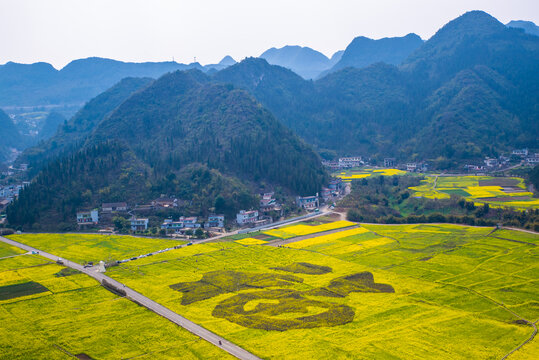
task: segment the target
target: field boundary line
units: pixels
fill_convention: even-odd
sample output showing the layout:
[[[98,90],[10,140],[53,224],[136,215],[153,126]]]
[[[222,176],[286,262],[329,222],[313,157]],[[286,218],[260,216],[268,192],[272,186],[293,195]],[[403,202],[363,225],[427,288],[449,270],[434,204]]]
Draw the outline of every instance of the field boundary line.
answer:
[[[361,226],[357,224],[353,225],[347,227],[329,230],[321,232],[310,234],[295,237],[287,239],[279,240],[273,240],[263,245],[265,246],[276,246],[285,245],[296,242],[316,237],[328,235],[339,232],[354,229]]]
[[[535,322],[529,321],[505,306],[503,303],[500,303],[493,299],[487,296],[467,287],[460,285],[450,283],[446,283],[441,281],[435,281],[436,283],[440,283],[445,285],[454,286],[468,291],[486,299],[502,308],[516,317],[522,320],[532,327],[533,331],[531,335],[519,345],[504,356],[501,360],[503,360],[524,346],[524,345],[533,340],[537,333],[537,327]]]
[[[121,293],[125,293],[125,297],[136,304],[146,307],[149,310],[165,318],[195,335],[214,345],[233,356],[242,360],[261,360],[260,358],[237,345],[180,315],[164,306],[132,289],[112,278],[96,271],[96,269],[90,268],[85,268],[80,264],[73,262],[13,240],[0,236],[0,241],[19,248],[30,251],[37,251],[39,255],[54,261],[62,260],[62,265],[79,271],[95,279],[106,289],[111,291],[104,283],[114,287]]]

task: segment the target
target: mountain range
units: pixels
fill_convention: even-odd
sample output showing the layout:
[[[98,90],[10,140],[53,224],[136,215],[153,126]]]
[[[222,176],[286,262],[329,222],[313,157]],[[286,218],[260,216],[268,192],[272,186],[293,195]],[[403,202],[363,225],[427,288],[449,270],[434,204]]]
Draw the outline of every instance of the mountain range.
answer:
[[[345,155],[364,156],[380,162],[386,157],[396,157],[401,161],[426,160],[436,169],[450,168],[521,147],[539,149],[539,38],[520,29],[504,25],[485,12],[471,11],[448,23],[425,43],[413,34],[393,41],[419,44],[399,65],[378,62],[360,67],[346,66],[314,81],[305,79],[286,67],[270,64],[263,58],[249,58],[220,70],[204,73],[200,70],[174,71],[154,80],[147,78],[127,78],[93,99],[72,118],[63,124],[52,138],[24,152],[20,159],[30,163],[31,173],[42,170],[7,213],[11,223],[38,228],[55,222],[46,219],[60,218],[70,225],[76,208],[97,206],[102,201],[142,202],[160,194],[175,194],[187,200],[186,214],[204,214],[217,207],[231,217],[238,208],[247,208],[256,202],[253,193],[276,189],[292,194],[314,194],[328,179],[313,148],[323,157],[329,159]],[[349,49],[355,51],[371,41],[360,39]],[[338,63],[354,57],[346,55],[347,47]],[[219,208],[212,202],[221,197]]]
[[[156,78],[168,72],[179,70],[198,69],[202,71],[220,70],[236,62],[227,55],[220,63],[203,66],[198,63],[184,64],[173,62],[156,62],[134,63],[94,57],[90,58],[74,60],[60,70],[56,70],[53,66],[47,63],[22,64],[10,62],[0,66],[0,106],[7,107],[36,106],[66,104],[82,104],[104,91],[125,77],[147,77]]]
[[[289,70],[270,65],[262,59],[247,59],[214,75],[219,81],[231,83],[248,90],[283,122],[325,156],[350,155],[358,154],[380,159],[389,155],[405,159],[439,159],[441,164],[448,159],[459,161],[493,155],[517,147],[537,148],[539,89],[539,38],[506,26],[484,12],[474,11],[465,14],[444,26],[431,38],[416,49],[398,66],[379,63],[362,68],[347,67],[313,82],[306,81]]]

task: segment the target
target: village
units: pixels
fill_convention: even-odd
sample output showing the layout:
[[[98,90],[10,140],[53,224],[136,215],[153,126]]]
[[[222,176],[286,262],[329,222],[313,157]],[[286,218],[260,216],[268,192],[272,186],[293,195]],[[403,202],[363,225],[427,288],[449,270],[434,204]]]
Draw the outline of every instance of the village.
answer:
[[[125,202],[102,203],[100,208],[88,209],[78,209],[76,216],[76,225],[79,231],[97,231],[103,233],[119,232],[178,237],[206,237],[233,229],[251,228],[265,226],[283,219],[290,215],[296,215],[317,211],[321,205],[332,205],[345,194],[346,183],[340,178],[336,176],[319,193],[303,197],[297,196],[293,204],[295,210],[290,214],[276,198],[274,192],[263,193],[259,194],[260,199],[258,208],[240,210],[233,219],[226,219],[224,214],[210,214],[206,216],[174,216],[162,217],[163,211],[172,210],[175,214],[187,205],[187,201],[163,194],[159,197],[146,204],[129,204]],[[523,164],[531,165],[539,163],[539,153],[533,153],[528,149],[513,149],[510,154],[503,154],[495,158],[486,157],[482,163],[466,164],[462,167],[463,172],[476,174],[491,173]],[[0,186],[0,225],[5,221],[5,209],[18,196],[20,191],[30,182],[20,180],[28,169],[25,163],[17,168],[10,167],[7,171],[2,173],[3,178],[18,179],[18,183]],[[361,156],[340,157],[336,160],[323,160],[322,164],[331,171],[345,170],[369,166],[374,167],[375,161]],[[383,168],[400,169],[408,172],[427,173],[430,165],[425,161],[409,162],[400,162],[395,158],[383,158]]]
[[[202,238],[234,229],[261,227],[282,220],[286,215],[282,205],[276,200],[274,192],[260,194],[259,208],[240,210],[233,220],[227,220],[223,214],[210,214],[204,217],[196,216],[183,216],[162,218],[156,214],[168,210],[174,211],[180,209],[185,202],[172,196],[168,196],[164,194],[147,204],[136,204],[130,207],[126,202],[102,203],[101,208],[80,210],[76,214],[76,222],[79,230],[96,230],[101,233],[126,232],[152,235],[152,226],[154,233],[158,226],[159,232],[154,235],[178,237],[191,237]],[[322,204],[333,206],[335,202],[345,194],[347,184],[339,178],[333,178],[321,192],[311,196],[295,196],[293,215],[299,215],[308,213],[317,212]]]
[[[534,165],[539,163],[539,153],[530,151],[527,147],[522,149],[514,149],[509,153],[502,154],[497,157],[485,157],[484,160],[471,163],[464,164],[461,169],[465,172],[476,173],[486,173],[504,170],[513,166],[524,165]],[[325,167],[333,171],[342,170],[366,166],[371,166],[376,167],[377,162],[370,158],[359,156],[343,157],[334,160],[323,160],[322,163]],[[383,168],[393,168],[410,172],[424,173],[429,171],[430,167],[427,161],[404,162],[400,162],[395,158],[383,158]]]

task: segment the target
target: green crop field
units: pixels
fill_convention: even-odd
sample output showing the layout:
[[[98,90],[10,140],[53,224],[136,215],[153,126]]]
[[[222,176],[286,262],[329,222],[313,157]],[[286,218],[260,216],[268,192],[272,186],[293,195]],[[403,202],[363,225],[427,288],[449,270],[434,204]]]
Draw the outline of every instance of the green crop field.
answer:
[[[254,240],[241,244],[234,241],[199,244],[123,264],[108,271],[109,275],[171,309],[263,358],[326,358],[393,359],[397,358],[462,359],[499,359],[531,336],[533,329],[526,321],[536,322],[539,318],[539,235],[513,231],[452,225],[366,225],[360,228],[344,229],[338,233],[317,236],[276,248]],[[538,345],[536,339],[511,356],[517,358],[531,358]]]
[[[227,354],[163,318],[128,300],[117,296],[106,290],[90,277],[79,273],[67,271],[62,267],[38,256],[23,255],[0,260],[0,359],[87,359],[172,359],[176,358],[187,359],[230,358]]]
[[[436,180],[436,176],[428,176],[420,186],[410,188],[413,192],[412,196],[434,199],[441,199],[448,198],[452,195],[458,195],[466,198],[479,204],[487,203],[495,207],[510,207],[520,209],[539,208],[539,199],[533,198],[533,194],[527,191],[523,179],[519,178],[500,178],[484,176],[439,176]]]
[[[84,234],[24,234],[20,235],[10,235],[8,238],[79,263],[114,260],[121,260],[162,249],[169,248],[185,243],[177,240],[146,238],[130,236],[106,235]]]

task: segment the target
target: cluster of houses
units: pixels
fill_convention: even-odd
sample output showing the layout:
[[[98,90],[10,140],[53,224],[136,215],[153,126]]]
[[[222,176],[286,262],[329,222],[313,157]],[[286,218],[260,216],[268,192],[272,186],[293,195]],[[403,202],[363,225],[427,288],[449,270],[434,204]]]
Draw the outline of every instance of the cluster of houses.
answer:
[[[130,209],[126,202],[117,202],[113,203],[103,203],[100,210],[96,209],[77,212],[77,224],[81,227],[90,225],[94,226],[111,221],[113,214],[124,213],[132,214],[129,220],[131,231],[144,231],[148,229],[149,218],[133,216],[140,208],[139,204]],[[258,210],[242,210],[236,214],[236,225],[245,226],[253,227],[266,225],[273,221],[272,216],[283,216],[283,209],[272,192],[262,194]],[[225,216],[221,214],[212,214],[204,219],[197,217],[187,217],[181,216],[178,220],[168,219],[164,220],[160,227],[168,233],[178,233],[182,234],[189,230],[198,229],[222,229],[225,225]],[[321,202],[328,203],[344,193],[345,185],[341,178],[333,178],[327,187],[322,188],[322,192],[312,196],[296,197],[296,205],[304,210],[311,211],[319,208]],[[162,196],[144,207],[151,209],[159,209],[176,208],[182,205],[182,200]]]
[[[327,161],[326,160],[322,161],[322,165],[332,170],[336,170],[345,169],[364,166],[369,164],[368,160],[360,156],[356,156],[354,157],[342,157],[337,160]],[[395,158],[384,158],[383,162],[383,166],[387,168],[395,168],[404,169],[409,172],[426,172],[428,169],[428,164],[424,162],[411,162],[404,164],[399,164]]]
[[[465,169],[472,171],[492,170],[502,168],[505,166],[509,165],[512,160],[518,159],[522,162],[529,165],[534,165],[539,163],[539,153],[532,153],[526,148],[522,149],[514,149],[510,155],[501,155],[497,158],[491,157],[487,157],[483,160],[484,166],[476,165],[465,165]]]
[[[171,219],[165,219],[160,228],[167,231],[168,234],[171,231],[175,233],[184,233],[189,230],[197,229],[202,228],[208,229],[215,228],[223,228],[225,221],[225,216],[223,215],[211,214],[203,224],[197,217],[185,217],[183,216],[178,219],[178,221],[174,221]]]
[[[512,151],[512,155],[517,156],[523,159],[526,163],[531,164],[535,164],[539,163],[539,153],[535,153],[531,154],[527,148],[523,148],[525,149],[516,149]]]
[[[17,198],[20,192],[25,186],[29,185],[29,182],[24,182],[21,184],[15,184],[0,186],[0,212],[4,210],[15,198]]]
[[[1,171],[1,175],[7,176],[11,176],[15,174],[16,173],[24,172],[28,170],[28,164],[24,164],[24,163],[19,165],[19,168],[16,168],[12,165],[11,165],[6,169]]]

